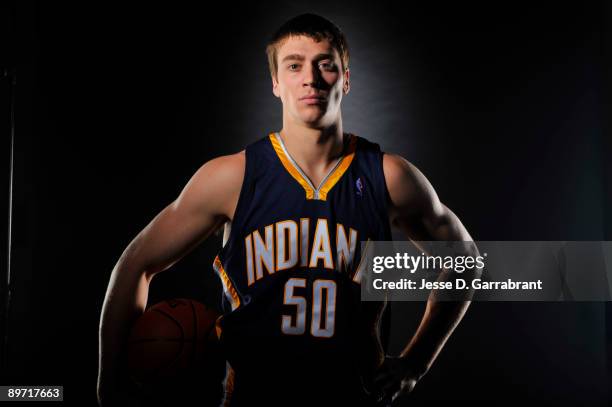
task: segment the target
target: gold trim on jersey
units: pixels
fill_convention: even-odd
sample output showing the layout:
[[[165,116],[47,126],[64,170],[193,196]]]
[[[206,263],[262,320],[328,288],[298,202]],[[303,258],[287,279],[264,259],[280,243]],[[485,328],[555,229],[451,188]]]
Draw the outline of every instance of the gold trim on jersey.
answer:
[[[278,157],[282,163],[285,168],[290,174],[304,189],[306,193],[306,199],[314,199],[314,189],[310,186],[310,182],[305,179],[295,167],[284,152],[283,148],[278,140],[272,132],[269,136],[271,142]]]
[[[321,184],[317,189],[313,184],[299,167],[292,157],[288,153],[278,133],[271,132],[269,136],[270,141],[277,155],[284,167],[289,173],[302,187],[305,191],[307,200],[313,199],[326,201],[328,193],[332,189],[349,167],[354,158],[356,147],[357,137],[351,134],[349,142],[348,150],[345,155],[340,158],[330,172],[324,178]]]
[[[232,283],[229,277],[224,269],[219,256],[216,256],[213,265],[214,270],[215,270],[221,279],[225,295],[230,301],[232,309],[233,310],[240,306],[240,299],[237,292]]]
[[[222,315],[218,317],[215,322],[215,331],[218,341],[221,337],[222,331],[221,322],[223,315]]]
[[[231,401],[233,394],[235,382],[235,371],[229,363],[230,362],[226,362],[226,374],[222,384],[223,384],[223,398],[220,407],[227,407],[231,405]]]
[[[371,251],[372,250],[368,251],[371,240],[368,238],[363,249],[360,261],[358,265],[355,269],[353,273],[352,280],[357,283],[361,284],[362,277],[365,272],[365,268],[367,267],[368,261],[366,257],[370,255]]]

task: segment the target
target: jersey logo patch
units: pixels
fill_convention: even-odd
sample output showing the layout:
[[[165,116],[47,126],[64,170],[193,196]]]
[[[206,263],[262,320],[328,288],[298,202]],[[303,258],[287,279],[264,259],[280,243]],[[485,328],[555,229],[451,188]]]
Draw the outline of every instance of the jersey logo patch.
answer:
[[[360,177],[358,177],[356,181],[356,187],[357,191],[356,192],[357,196],[361,197],[363,196],[363,192],[364,186],[362,181]]]

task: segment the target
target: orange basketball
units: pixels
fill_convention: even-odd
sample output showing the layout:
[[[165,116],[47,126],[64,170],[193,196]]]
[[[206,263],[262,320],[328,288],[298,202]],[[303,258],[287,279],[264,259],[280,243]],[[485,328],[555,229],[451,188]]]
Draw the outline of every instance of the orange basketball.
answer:
[[[171,379],[202,368],[214,355],[214,345],[216,341],[215,330],[215,321],[219,315],[216,311],[196,301],[188,299],[170,299],[157,304],[147,309],[134,325],[129,336],[127,354],[127,363],[130,376],[137,382],[150,384],[165,379]]]

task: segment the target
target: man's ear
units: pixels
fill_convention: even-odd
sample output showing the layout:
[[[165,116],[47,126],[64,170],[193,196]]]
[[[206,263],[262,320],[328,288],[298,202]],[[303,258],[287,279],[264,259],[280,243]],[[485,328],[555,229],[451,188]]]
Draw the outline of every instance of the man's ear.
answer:
[[[349,93],[350,89],[350,72],[348,68],[346,68],[344,77],[343,90],[345,95]]]
[[[272,79],[272,83],[273,85],[272,90],[274,95],[278,98],[280,98],[280,93],[278,88],[279,86],[278,82],[275,76],[273,74]]]

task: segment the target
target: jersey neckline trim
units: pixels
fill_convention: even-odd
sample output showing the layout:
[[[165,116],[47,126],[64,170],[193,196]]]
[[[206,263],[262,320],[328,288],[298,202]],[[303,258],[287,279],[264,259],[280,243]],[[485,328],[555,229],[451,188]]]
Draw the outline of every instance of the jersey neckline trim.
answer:
[[[347,151],[336,163],[321,182],[318,188],[315,188],[312,182],[301,169],[294,159],[289,154],[278,132],[273,132],[269,134],[269,139],[279,159],[285,168],[289,173],[302,187],[305,191],[307,200],[319,200],[326,201],[328,193],[332,189],[349,167],[353,160],[355,154],[357,137],[351,134]]]

